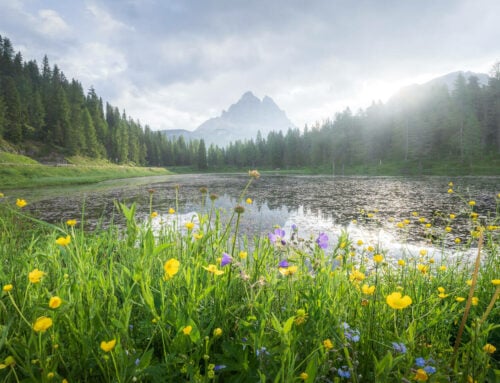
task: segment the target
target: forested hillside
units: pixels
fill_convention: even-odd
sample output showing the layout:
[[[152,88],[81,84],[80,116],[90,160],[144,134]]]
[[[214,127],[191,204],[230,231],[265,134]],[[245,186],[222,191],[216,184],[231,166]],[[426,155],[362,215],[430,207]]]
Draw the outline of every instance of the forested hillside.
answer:
[[[46,56],[40,66],[33,60],[25,62],[20,53],[15,53],[9,39],[0,37],[0,136],[22,149],[29,155],[43,155],[44,151],[108,159],[113,162],[155,166],[191,165],[198,168],[219,170],[230,167],[245,168],[251,167],[288,169],[301,168],[319,169],[341,173],[345,169],[362,166],[377,166],[389,163],[394,164],[404,173],[410,168],[423,170],[436,165],[452,163],[465,169],[471,165],[491,162],[500,164],[500,63],[495,63],[488,86],[480,86],[476,77],[459,76],[451,92],[446,86],[416,86],[402,92],[385,104],[377,103],[355,113],[347,109],[332,119],[303,130],[293,129],[283,132],[271,132],[266,138],[258,134],[255,139],[235,142],[224,148],[213,146],[206,148],[203,140],[170,139],[135,120],[119,109],[103,101],[92,88],[85,93],[80,83],[73,78],[70,82],[56,65],[51,67]],[[43,153],[29,153],[34,146]]]

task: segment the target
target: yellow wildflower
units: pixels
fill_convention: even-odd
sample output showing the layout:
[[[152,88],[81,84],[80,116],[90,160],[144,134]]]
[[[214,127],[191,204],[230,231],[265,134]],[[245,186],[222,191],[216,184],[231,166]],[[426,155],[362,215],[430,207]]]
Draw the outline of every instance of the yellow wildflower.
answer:
[[[455,300],[458,302],[462,302],[465,301],[465,298],[463,297],[458,296],[458,298],[457,296]]]
[[[27,204],[26,200],[22,199],[17,199],[16,201],[16,205],[20,208],[22,208],[26,206]]]
[[[407,295],[403,296],[400,292],[394,292],[386,297],[386,301],[389,306],[394,309],[403,309],[407,307],[412,304],[412,299],[408,296]]]
[[[448,227],[445,227],[445,231],[448,233],[452,231],[452,228],[450,226],[446,226]]]
[[[49,303],[49,307],[53,309],[55,309],[59,307],[62,303],[62,299],[61,298],[57,296],[54,296],[50,298]]]
[[[461,239],[457,237],[458,238],[455,238],[454,242],[457,244],[461,243]]]
[[[302,372],[299,376],[300,379],[305,381],[306,380],[307,380],[309,376],[308,375],[306,372]]]
[[[442,271],[446,271],[447,270],[447,266],[443,265],[439,267],[439,270]]]
[[[47,374],[47,378],[50,380],[53,379],[55,375],[54,372],[50,372]]]
[[[113,350],[116,344],[116,339],[113,339],[109,341],[102,341],[100,344],[100,348],[105,352],[109,352]]]
[[[246,201],[247,204],[252,204],[252,202],[253,202],[251,198],[247,198]]]
[[[298,269],[298,266],[294,265],[293,266],[283,267],[281,267],[278,269],[281,274],[285,276],[290,276],[296,273]]]
[[[76,225],[77,224],[77,220],[75,219],[69,219],[71,220],[67,220],[66,223],[68,226],[72,227]]]
[[[448,194],[452,194],[453,193],[453,189],[449,188],[451,189],[448,189],[447,193],[448,191]]]
[[[363,240],[359,239],[357,242],[358,247],[359,246],[362,246],[364,244]]]
[[[476,204],[477,203],[473,200],[472,200],[468,202],[469,206],[475,206]]]
[[[473,306],[477,306],[479,302],[479,298],[477,297],[472,297],[472,298],[471,302]]]
[[[426,222],[426,218],[424,217],[420,217],[419,220],[420,223],[425,223]]]
[[[500,279],[494,279],[491,281],[494,286],[500,286]]]
[[[428,251],[425,249],[421,249],[419,252],[420,255],[423,256],[427,255]]]
[[[188,230],[192,230],[194,228],[195,224],[192,222],[187,222],[186,224],[185,222],[185,226]]]
[[[405,264],[405,260],[401,259],[398,260],[398,265],[403,267],[404,265],[405,267],[406,262]]]
[[[218,270],[216,265],[210,264],[209,263],[208,267],[202,266],[207,271],[216,275],[220,275],[224,274],[224,271],[220,270]]]
[[[203,238],[203,234],[201,233],[195,233],[194,232],[193,237],[195,240],[199,240]]]
[[[420,369],[417,370],[415,375],[414,378],[417,381],[426,381],[428,380],[428,376],[426,371],[425,370],[420,368]]]
[[[172,258],[165,262],[164,267],[165,274],[163,279],[167,280],[171,278],[176,274],[177,274],[179,269],[180,263],[178,260]]]
[[[373,295],[375,291],[375,285],[371,286],[367,285],[369,284],[364,284],[361,289],[362,293],[368,295]]]
[[[429,268],[428,266],[422,264],[418,264],[417,267],[417,268],[422,274],[426,274],[428,272]]]
[[[353,223],[351,224],[357,224],[357,220],[355,219],[354,218],[351,222]]]
[[[171,208],[169,208],[168,213],[169,214],[174,214],[175,213],[175,209]]]
[[[380,263],[383,262],[384,258],[381,254],[375,254],[373,257],[373,261],[376,263]]]
[[[192,331],[192,326],[190,325],[186,326],[182,329],[183,334],[186,335],[190,335],[190,334]]]
[[[399,228],[404,228],[404,226],[405,226],[403,222],[399,222],[395,225]]]
[[[154,218],[158,216],[158,212],[155,211],[151,213],[150,216],[152,218]]]
[[[29,273],[28,277],[30,282],[33,283],[39,283],[42,277],[46,275],[46,273],[36,268],[37,269],[35,269]]]
[[[57,238],[55,242],[59,245],[64,247],[68,245],[71,241],[71,239],[70,235],[65,236],[67,237],[61,237]]]
[[[0,191],[0,198],[4,198],[4,193],[1,193]]]
[[[452,219],[452,220],[456,218],[456,215],[454,214],[449,214],[450,219]]]
[[[242,259],[243,260],[247,258],[248,254],[246,251],[240,251],[239,254],[240,259]]]
[[[36,332],[44,332],[49,328],[52,326],[53,322],[51,318],[44,316],[42,316],[37,319],[33,325],[33,330]]]
[[[11,291],[13,289],[13,285],[11,284],[7,284],[3,286],[2,291],[7,292]]]
[[[448,184],[449,187],[452,187],[454,185],[453,182],[450,181]]]
[[[370,246],[367,247],[367,251],[369,252],[373,252],[374,251],[374,247],[370,245]]]
[[[354,268],[353,268],[350,274],[349,279],[352,281],[356,282],[360,282],[364,280],[365,278],[365,274]]]
[[[431,228],[432,226],[432,224],[430,223],[428,223],[424,226],[427,228]]]
[[[214,337],[220,337],[222,335],[223,331],[221,328],[218,328],[214,329],[213,333]]]
[[[415,212],[415,211],[411,213],[413,215],[411,216],[417,217],[418,216],[418,212]]]
[[[257,179],[260,177],[260,173],[256,170],[250,170],[248,173],[250,177]]]
[[[491,344],[487,343],[483,348],[483,350],[487,353],[492,354],[496,351],[496,347]]]
[[[325,339],[323,342],[323,346],[328,350],[333,349],[333,344],[331,340],[329,339]]]
[[[374,214],[370,213],[368,213],[367,216],[367,218],[373,218],[374,216]]]
[[[470,279],[466,281],[466,285],[471,286],[472,286],[472,279]]]

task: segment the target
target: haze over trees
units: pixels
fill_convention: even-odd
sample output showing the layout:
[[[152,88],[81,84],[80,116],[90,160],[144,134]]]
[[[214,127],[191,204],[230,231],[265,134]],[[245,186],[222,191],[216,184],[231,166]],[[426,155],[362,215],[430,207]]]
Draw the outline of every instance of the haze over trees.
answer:
[[[104,158],[116,163],[129,163],[152,166],[192,166],[202,170],[218,170],[230,167],[241,168],[318,168],[339,173],[342,169],[357,166],[395,163],[403,169],[407,166],[425,167],[445,162],[467,164],[500,159],[500,62],[494,65],[487,86],[480,85],[476,77],[458,76],[452,90],[443,85],[413,87],[401,92],[385,104],[375,102],[367,108],[354,113],[348,108],[331,119],[302,130],[295,128],[273,132],[264,137],[259,133],[252,139],[238,140],[225,147],[211,145],[207,148],[204,140],[187,140],[181,137],[169,139],[166,135],[145,126],[116,107],[104,102],[91,87],[86,93],[77,79],[68,80],[56,64],[51,66],[46,55],[40,67],[35,60],[25,62],[20,52],[15,53],[9,38],[0,37],[0,137],[18,147],[28,154],[41,157],[45,154],[55,152],[65,155],[81,155],[93,158]]]

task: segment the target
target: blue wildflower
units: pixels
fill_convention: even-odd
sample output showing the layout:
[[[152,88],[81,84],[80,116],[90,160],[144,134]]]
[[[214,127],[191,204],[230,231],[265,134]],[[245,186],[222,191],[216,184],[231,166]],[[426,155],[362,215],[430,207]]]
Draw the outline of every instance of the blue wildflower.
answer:
[[[392,345],[395,352],[403,354],[406,354],[407,350],[406,346],[402,343],[392,342]]]
[[[215,365],[215,366],[213,370],[215,371],[219,371],[227,367],[226,365]]]
[[[220,264],[221,267],[227,266],[226,265],[231,263],[233,259],[232,258],[229,254],[225,253],[223,253],[222,256]]]
[[[432,374],[436,372],[436,368],[432,366],[425,366],[424,369],[428,375]]]
[[[415,362],[416,366],[420,367],[424,367],[426,362],[425,363],[425,359],[421,357],[419,357],[415,359]]]
[[[140,364],[140,360],[138,357],[135,361],[135,365],[138,366]]]
[[[255,352],[256,354],[256,356],[265,355],[269,355],[269,352],[268,352],[266,347],[262,346],[259,350],[258,348]]]
[[[320,233],[317,239],[316,238],[316,242],[320,248],[324,250],[327,249],[328,245],[328,236],[324,233]]]
[[[296,224],[292,224],[291,227],[292,231],[294,231],[294,232],[298,231],[298,228]]]
[[[350,378],[351,376],[350,372],[349,371],[347,366],[343,366],[340,368],[338,368],[337,372],[340,377],[343,378]]]

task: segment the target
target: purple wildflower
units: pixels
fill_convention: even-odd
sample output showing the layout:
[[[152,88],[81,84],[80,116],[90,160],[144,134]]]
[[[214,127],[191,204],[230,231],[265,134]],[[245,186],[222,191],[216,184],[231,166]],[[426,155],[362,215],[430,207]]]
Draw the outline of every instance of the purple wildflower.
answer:
[[[138,357],[135,361],[135,365],[138,366],[140,364],[140,360]]]
[[[320,248],[324,250],[327,249],[328,245],[328,236],[324,233],[320,233],[317,239],[316,238],[316,242]]]
[[[231,263],[233,259],[232,258],[229,254],[223,252],[220,264],[222,268],[223,267],[226,266],[226,265]]]
[[[219,371],[227,367],[226,365],[215,365],[214,370],[215,371]]]
[[[283,245],[287,244],[286,243],[284,240],[285,234],[286,234],[284,230],[279,228],[276,228],[273,233],[269,233],[268,236],[269,240],[273,243],[279,242]]]
[[[283,260],[279,262],[278,266],[281,268],[288,268],[289,266],[289,264],[287,260]]]
[[[291,227],[292,231],[294,231],[294,232],[298,231],[298,228],[296,224],[292,224]]]

